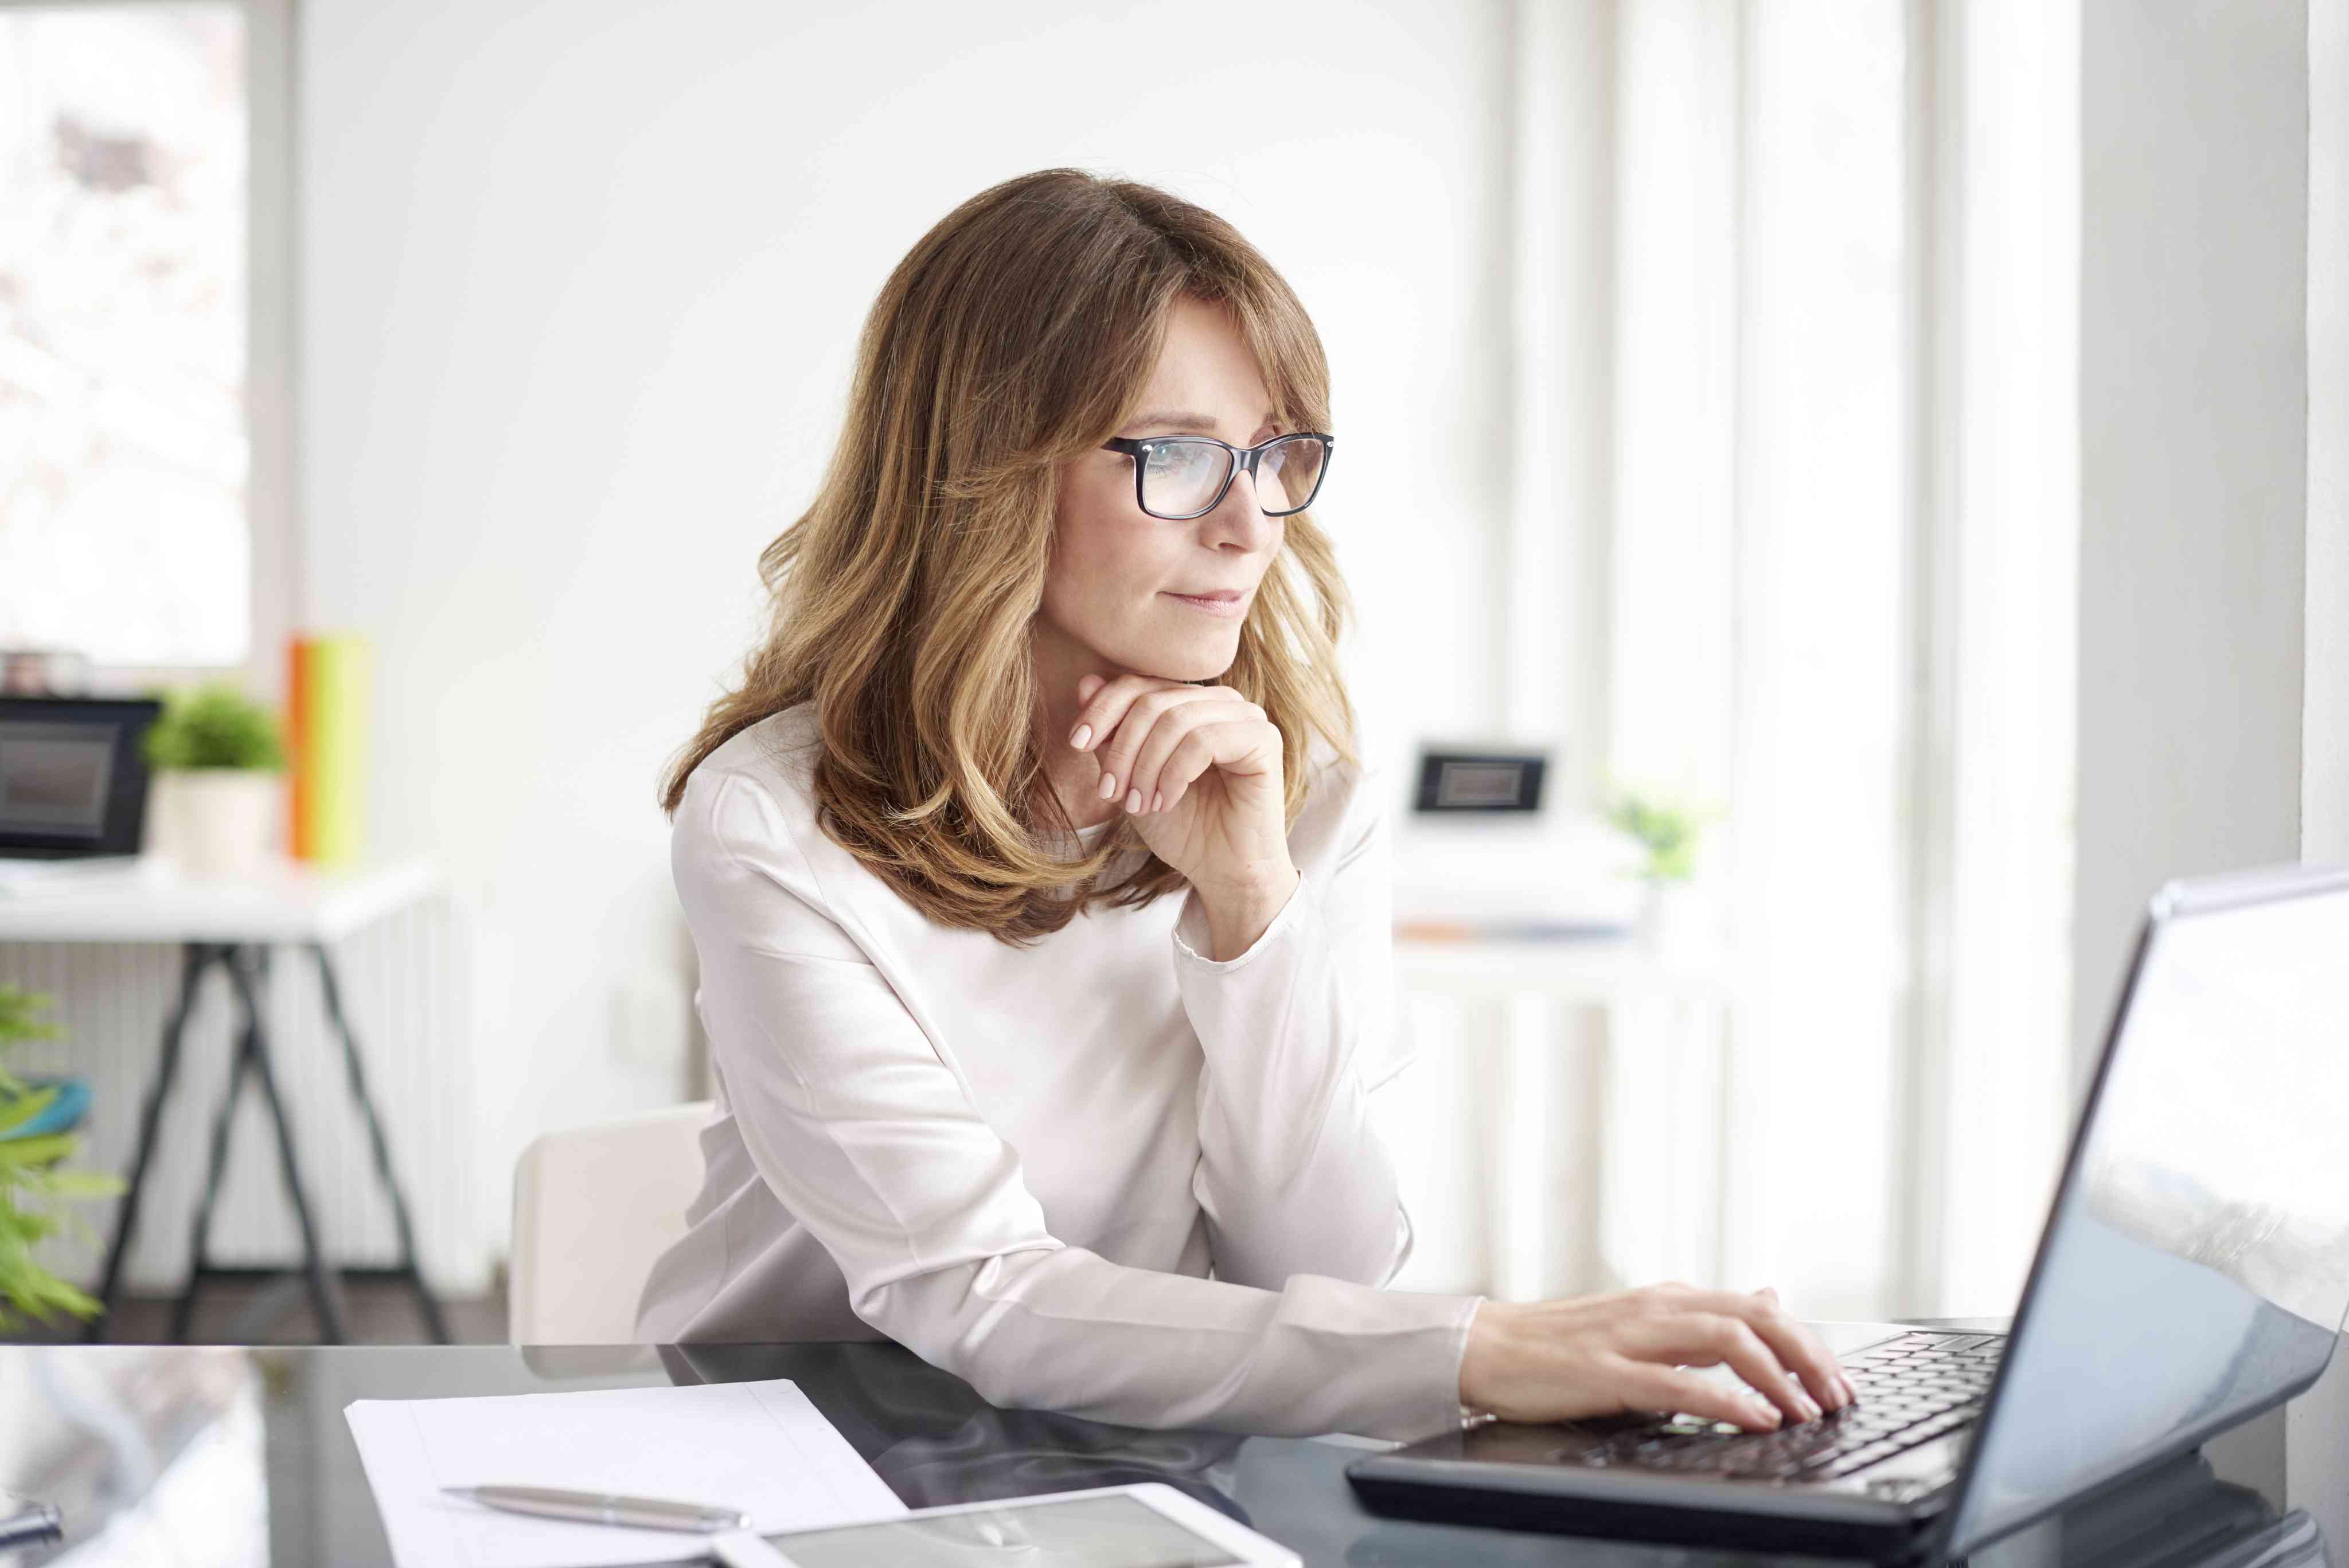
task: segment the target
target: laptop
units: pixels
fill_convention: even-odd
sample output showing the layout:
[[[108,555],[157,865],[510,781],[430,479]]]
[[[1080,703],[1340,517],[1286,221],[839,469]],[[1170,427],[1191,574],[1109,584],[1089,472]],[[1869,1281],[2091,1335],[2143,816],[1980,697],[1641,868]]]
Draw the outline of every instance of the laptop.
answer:
[[[1901,1562],[1950,1560],[2147,1470],[2310,1387],[2324,1370],[2349,1308],[2349,868],[2289,866],[2169,883],[2150,901],[2020,1303],[2005,1334],[1963,1334],[1880,1324],[1815,1324],[1844,1365],[1859,1397],[1820,1420],[1751,1434],[1682,1415],[1651,1414],[1539,1425],[1491,1421],[1355,1460],[1347,1476],[1366,1507],[1381,1513],[1607,1536]]]

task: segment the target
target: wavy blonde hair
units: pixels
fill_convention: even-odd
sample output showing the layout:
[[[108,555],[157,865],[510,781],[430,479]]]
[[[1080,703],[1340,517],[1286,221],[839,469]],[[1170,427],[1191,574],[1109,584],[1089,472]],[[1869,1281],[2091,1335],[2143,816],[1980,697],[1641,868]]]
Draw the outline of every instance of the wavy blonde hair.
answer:
[[[1288,429],[1330,430],[1326,355],[1300,301],[1268,262],[1223,218],[1152,186],[1058,167],[1004,181],[961,203],[923,236],[889,275],[863,327],[844,428],[812,504],[762,551],[758,566],[771,599],[766,638],[666,770],[659,801],[673,815],[694,769],[730,737],[774,713],[812,701],[823,741],[812,779],[820,828],[940,925],[985,929],[1015,947],[1058,930],[1098,898],[1136,907],[1185,886],[1182,874],[1152,854],[1113,888],[1095,883],[1140,837],[1124,815],[1081,860],[1058,858],[1039,830],[1075,831],[1046,774],[1030,628],[1041,606],[1061,463],[1092,452],[1128,420],[1162,349],[1174,306],[1185,295],[1231,310]],[[1355,718],[1338,669],[1337,643],[1353,611],[1328,538],[1306,512],[1287,517],[1283,547],[1263,577],[1223,682],[1262,707],[1283,736],[1286,820],[1292,826],[1306,799],[1313,738],[1354,762]]]

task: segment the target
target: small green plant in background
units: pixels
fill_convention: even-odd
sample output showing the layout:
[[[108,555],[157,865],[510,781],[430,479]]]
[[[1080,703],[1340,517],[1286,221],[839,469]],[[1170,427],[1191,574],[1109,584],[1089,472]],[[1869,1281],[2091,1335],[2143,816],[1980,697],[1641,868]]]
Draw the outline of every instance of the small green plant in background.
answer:
[[[277,770],[285,764],[278,724],[271,712],[228,682],[211,682],[192,688],[162,692],[163,711],[147,732],[144,743],[148,763],[158,770],[193,769]]]
[[[33,1256],[35,1246],[66,1228],[70,1217],[53,1211],[56,1201],[111,1196],[123,1190],[121,1180],[109,1174],[57,1168],[79,1147],[80,1135],[70,1131],[16,1135],[56,1103],[59,1087],[30,1085],[0,1064],[0,1330],[14,1330],[31,1319],[48,1323],[58,1311],[87,1319],[100,1313],[101,1304],[84,1292],[47,1272]],[[36,1016],[48,1007],[48,998],[0,983],[0,1057],[23,1042],[57,1037],[57,1028]]]
[[[1622,791],[1608,815],[1611,825],[1639,841],[1647,849],[1647,860],[1640,875],[1647,880],[1657,883],[1687,881],[1694,873],[1694,853],[1702,826],[1718,814],[1652,794]]]

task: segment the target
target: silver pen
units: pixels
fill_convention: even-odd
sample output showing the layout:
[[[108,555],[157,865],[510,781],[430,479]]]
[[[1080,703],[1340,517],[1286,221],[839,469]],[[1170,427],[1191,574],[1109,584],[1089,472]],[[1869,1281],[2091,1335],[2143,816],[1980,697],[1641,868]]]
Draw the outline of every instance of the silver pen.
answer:
[[[443,1493],[514,1512],[584,1522],[708,1533],[749,1529],[750,1516],[725,1507],[642,1497],[523,1486],[490,1485],[471,1487],[444,1487]]]

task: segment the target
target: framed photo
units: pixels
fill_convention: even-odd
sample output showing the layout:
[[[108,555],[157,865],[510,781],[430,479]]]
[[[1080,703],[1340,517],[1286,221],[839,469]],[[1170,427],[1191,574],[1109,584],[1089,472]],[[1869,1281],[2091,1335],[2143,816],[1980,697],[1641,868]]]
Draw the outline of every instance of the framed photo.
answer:
[[[153,699],[0,697],[0,857],[43,858],[136,855],[141,849],[149,778],[141,742],[162,705]]]
[[[1433,815],[1507,814],[1528,815],[1540,812],[1547,755],[1547,752],[1469,751],[1422,746],[1414,814]]]

